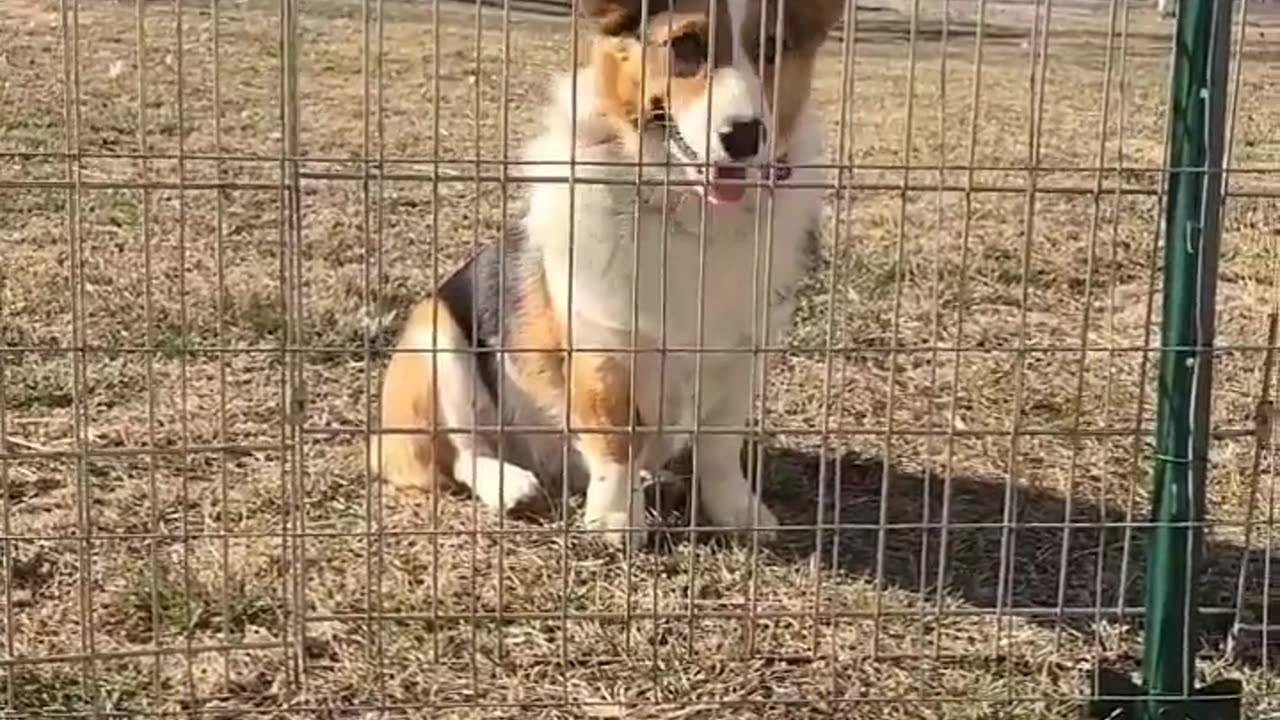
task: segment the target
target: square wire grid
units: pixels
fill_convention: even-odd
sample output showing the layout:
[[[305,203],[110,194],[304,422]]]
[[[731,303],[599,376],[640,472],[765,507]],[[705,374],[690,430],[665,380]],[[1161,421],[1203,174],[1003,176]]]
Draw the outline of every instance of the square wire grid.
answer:
[[[383,494],[362,447],[376,421],[379,374],[404,310],[500,228],[516,207],[506,187],[515,149],[535,128],[547,79],[581,59],[566,2],[172,3],[17,0],[0,12],[3,102],[0,106],[0,481],[3,506],[3,702],[7,714],[496,717],[1061,717],[1088,694],[1079,671],[1095,660],[1136,664],[1151,426],[1170,25],[1147,6],[1124,2],[912,2],[853,8],[820,57],[814,95],[824,114],[833,164],[820,273],[806,284],[796,326],[784,346],[752,349],[769,360],[754,428],[743,428],[748,465],[790,528],[779,544],[690,542],[674,527],[672,548],[619,558],[558,517],[535,522],[496,518],[468,500],[445,495],[406,501]],[[1280,60],[1265,45],[1275,6],[1241,0],[1235,28],[1210,514],[1204,586],[1203,673],[1245,677],[1248,717],[1279,711],[1270,639],[1276,459],[1270,429],[1279,262],[1277,192]]]

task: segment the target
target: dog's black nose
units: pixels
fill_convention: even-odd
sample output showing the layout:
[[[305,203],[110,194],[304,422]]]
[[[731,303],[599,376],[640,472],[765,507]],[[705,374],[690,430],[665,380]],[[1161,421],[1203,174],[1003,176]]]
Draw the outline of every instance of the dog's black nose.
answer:
[[[728,130],[720,133],[720,141],[725,151],[732,160],[739,161],[751,158],[758,154],[760,147],[765,143],[766,131],[762,122],[756,118],[751,120],[734,122]]]

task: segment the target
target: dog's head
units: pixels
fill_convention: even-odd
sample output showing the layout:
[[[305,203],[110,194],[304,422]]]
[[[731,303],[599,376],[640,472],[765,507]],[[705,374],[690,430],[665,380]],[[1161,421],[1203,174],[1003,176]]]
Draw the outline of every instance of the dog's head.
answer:
[[[595,36],[590,60],[598,83],[596,95],[619,137],[634,149],[640,142],[664,144],[666,158],[689,165],[688,176],[700,181],[710,172],[703,188],[710,202],[733,205],[745,196],[744,179],[786,167],[787,154],[809,96],[815,57],[831,28],[842,16],[846,0],[579,0]]]

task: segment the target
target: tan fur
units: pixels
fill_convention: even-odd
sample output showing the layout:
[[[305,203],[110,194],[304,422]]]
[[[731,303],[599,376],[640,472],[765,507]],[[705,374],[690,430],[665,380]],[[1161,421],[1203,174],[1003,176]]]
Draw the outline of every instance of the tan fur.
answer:
[[[613,126],[617,137],[634,148],[641,120],[646,121],[659,109],[683,110],[704,97],[710,70],[706,65],[697,75],[681,77],[670,74],[668,59],[662,44],[669,38],[685,32],[707,32],[705,17],[699,16],[667,13],[655,18],[647,44],[635,38],[600,37],[594,44],[590,61],[597,71],[598,82],[597,95],[603,102],[602,110]],[[724,39],[731,40],[730,29],[725,27],[717,31]],[[713,57],[713,62],[728,62],[727,57]]]
[[[379,474],[399,489],[427,492],[438,486],[452,486],[451,471],[456,453],[447,436],[435,431],[446,423],[441,419],[435,396],[435,379],[431,369],[430,355],[410,346],[408,340],[414,336],[431,335],[433,326],[440,346],[454,344],[461,334],[447,310],[433,298],[427,298],[414,308],[401,334],[397,349],[389,364],[383,381],[382,402],[382,427],[402,431],[376,435],[371,440],[371,455],[378,464]],[[406,430],[418,431],[410,435]]]
[[[645,23],[646,37],[621,33],[615,29],[623,26],[616,6],[601,2],[596,21],[601,32],[593,43],[590,62],[596,69],[599,82],[597,93],[604,103],[604,113],[614,127],[617,137],[634,150],[638,125],[659,108],[678,109],[687,107],[703,95],[708,81],[710,68],[731,62],[732,29],[728,27],[726,11],[721,6],[719,14],[721,19],[716,30],[716,50],[711,55],[711,63],[690,78],[671,75],[665,45],[670,39],[686,33],[699,33],[705,37],[711,36],[709,0],[678,0],[664,5],[671,9],[651,14]]]
[[[550,303],[542,276],[536,275],[525,283],[521,315],[512,323],[513,347],[521,350],[510,356],[514,369],[516,382],[543,407],[561,413],[566,406],[566,387],[570,386],[568,402],[571,425],[582,427],[607,428],[610,432],[584,433],[580,445],[581,451],[624,465],[632,448],[627,431],[633,411],[628,391],[629,377],[625,363],[607,354],[578,351],[567,353],[563,328]]]
[[[571,360],[571,420],[575,426],[601,429],[607,432],[582,432],[579,446],[583,452],[619,465],[625,465],[634,458],[636,435],[628,431],[633,412],[628,381],[629,377],[627,365],[618,358],[601,353],[575,352]]]
[[[565,368],[564,337],[563,328],[550,303],[543,276],[537,273],[522,285],[523,297],[520,315],[511,322],[509,346],[515,349],[508,357],[513,366],[516,383],[543,407],[555,411],[562,411],[564,407]]]

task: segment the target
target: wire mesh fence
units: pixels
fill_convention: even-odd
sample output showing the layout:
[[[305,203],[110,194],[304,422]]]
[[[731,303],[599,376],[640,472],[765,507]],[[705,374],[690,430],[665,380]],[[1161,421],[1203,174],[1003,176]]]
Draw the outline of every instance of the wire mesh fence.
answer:
[[[775,540],[720,532],[698,514],[688,457],[649,490],[655,546],[622,553],[583,528],[583,498],[561,487],[530,514],[499,515],[464,492],[395,493],[381,481],[369,441],[382,433],[382,375],[411,308],[524,212],[530,185],[521,152],[544,130],[553,78],[591,59],[584,39],[594,28],[565,2],[138,2],[9,0],[0,11],[0,509],[3,520],[3,709],[8,715],[282,717],[1067,717],[1092,695],[1081,671],[1097,662],[1134,669],[1141,659],[1144,547],[1155,412],[1172,26],[1151,5],[1117,1],[851,3],[813,61],[812,105],[825,141],[816,263],[800,280],[790,331],[734,348],[668,343],[659,354],[750,354],[764,367],[741,392],[756,394],[751,423],[661,430],[743,438],[742,463],[783,527]],[[1280,66],[1271,4],[1238,0],[1234,19],[1210,464],[1197,668],[1204,678],[1243,677],[1247,718],[1280,712],[1272,622],[1276,458],[1271,429],[1280,266]],[[456,430],[537,434],[499,416],[496,427]],[[618,197],[653,191],[637,173]],[[752,269],[735,268],[748,304]],[[725,267],[705,266],[702,277],[733,277]]]

